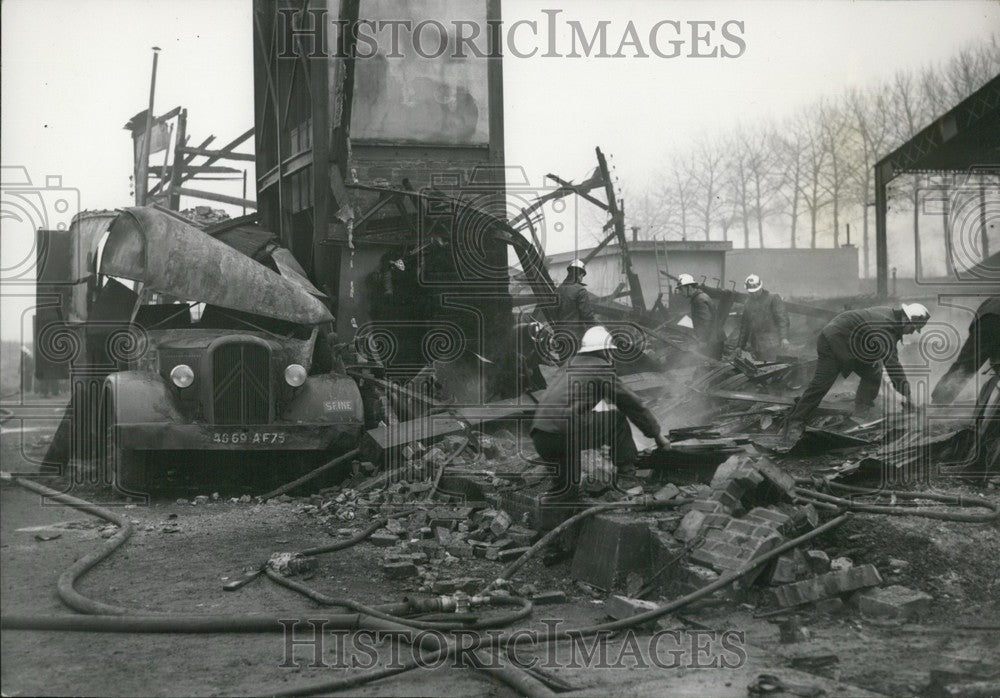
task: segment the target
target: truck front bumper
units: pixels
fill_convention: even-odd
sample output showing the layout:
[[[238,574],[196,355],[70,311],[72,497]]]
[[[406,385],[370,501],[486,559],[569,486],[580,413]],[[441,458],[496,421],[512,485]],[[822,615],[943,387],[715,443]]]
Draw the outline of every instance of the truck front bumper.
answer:
[[[141,423],[137,424],[119,423],[117,427],[118,444],[122,448],[132,450],[227,450],[244,451],[277,450],[285,451],[330,450],[353,447],[362,432],[362,425],[353,423],[335,424],[276,424],[242,426],[228,425]]]

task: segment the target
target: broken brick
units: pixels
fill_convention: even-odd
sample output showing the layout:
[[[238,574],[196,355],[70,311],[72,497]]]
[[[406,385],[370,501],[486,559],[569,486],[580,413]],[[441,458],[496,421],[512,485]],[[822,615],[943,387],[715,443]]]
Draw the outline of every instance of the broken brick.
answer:
[[[795,481],[793,477],[771,461],[765,457],[761,457],[754,465],[756,469],[763,477],[771,487],[775,489],[782,497],[791,498],[795,489]]]
[[[688,542],[695,539],[699,533],[705,520],[705,515],[702,511],[692,510],[687,512],[681,520],[674,534],[680,541]]]
[[[484,585],[484,581],[480,578],[472,578],[464,577],[439,580],[432,583],[431,588],[432,592],[440,594],[445,593],[453,593],[459,591],[464,591],[467,593],[474,593],[481,589]]]
[[[812,571],[817,574],[821,574],[830,571],[831,567],[831,562],[829,557],[825,551],[819,550],[810,550],[805,552],[806,559]]]
[[[770,581],[772,585],[791,583],[807,575],[810,571],[810,567],[804,556],[797,548],[787,553],[780,556],[775,560],[773,570],[771,574]]]
[[[719,578],[719,574],[712,570],[698,565],[682,564],[678,570],[681,580],[682,588],[686,591],[690,592],[699,590],[714,582]]]
[[[818,601],[825,598],[836,596],[867,587],[880,586],[882,580],[876,568],[869,563],[844,570],[834,571],[809,579],[777,587],[773,590],[778,604],[784,607],[794,606],[804,603]]]
[[[520,557],[531,548],[527,547],[516,547],[514,548],[509,548],[499,551],[497,558],[498,561],[502,563],[508,563],[513,561]]]
[[[533,595],[531,600],[534,605],[545,605],[566,603],[567,599],[565,592],[561,591],[547,591]]]
[[[501,510],[495,515],[489,525],[490,531],[496,536],[501,536],[512,526],[513,522],[510,516],[507,512]]]

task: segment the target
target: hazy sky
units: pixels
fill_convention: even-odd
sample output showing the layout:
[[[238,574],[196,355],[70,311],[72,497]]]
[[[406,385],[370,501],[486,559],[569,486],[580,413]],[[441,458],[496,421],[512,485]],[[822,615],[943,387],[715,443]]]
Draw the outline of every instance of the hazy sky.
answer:
[[[946,2],[715,2],[503,0],[504,20],[545,20],[541,10],[563,8],[561,20],[579,20],[585,27],[609,19],[609,36],[619,36],[630,18],[642,34],[660,20],[742,20],[746,51],[738,58],[564,58],[505,59],[506,162],[524,167],[531,181],[539,183],[548,171],[579,179],[593,167],[593,147],[598,144],[612,157],[626,199],[667,163],[667,154],[705,134],[719,133],[769,116],[781,117],[824,95],[836,95],[852,86],[869,84],[904,68],[918,68],[947,59],[962,47],[981,42],[1000,29],[1000,3],[957,0]],[[156,105],[158,114],[178,104],[189,109],[189,133],[196,142],[213,133],[219,146],[253,125],[251,0],[4,0],[2,6],[2,165],[24,166],[35,185],[44,185],[46,175],[62,176],[62,186],[79,189],[81,208],[112,208],[130,204],[131,139],[121,126],[147,104],[152,45],[161,46]],[[1,246],[5,271],[17,265],[28,243],[22,230],[4,225]],[[1,331],[8,338],[21,324],[14,295],[31,291],[6,286]],[[555,242],[554,250],[572,246],[570,237]],[[238,196],[241,185],[228,182],[225,191]]]

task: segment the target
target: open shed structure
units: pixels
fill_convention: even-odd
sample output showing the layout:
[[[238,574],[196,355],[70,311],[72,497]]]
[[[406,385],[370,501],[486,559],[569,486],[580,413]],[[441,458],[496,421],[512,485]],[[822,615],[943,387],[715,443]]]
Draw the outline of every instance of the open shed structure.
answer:
[[[946,246],[953,258],[957,248],[962,253],[961,264],[952,264],[955,283],[984,285],[1000,283],[1000,269],[991,267],[986,262],[990,256],[988,232],[991,222],[995,227],[1000,221],[1000,76],[996,76],[975,92],[878,162],[874,166],[876,220],[877,290],[880,297],[888,296],[889,265],[887,233],[887,189],[891,181],[900,175],[918,173],[962,175],[957,187],[973,187],[978,200],[959,220],[959,225],[949,236]]]

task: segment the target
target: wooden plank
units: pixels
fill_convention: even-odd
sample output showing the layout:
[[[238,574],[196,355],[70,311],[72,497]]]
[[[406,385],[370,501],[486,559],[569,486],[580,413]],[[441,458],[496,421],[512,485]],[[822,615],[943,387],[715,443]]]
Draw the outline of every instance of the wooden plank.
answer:
[[[256,202],[250,200],[207,191],[197,190],[184,187],[177,187],[176,192],[181,195],[199,198],[249,208],[257,208]]]
[[[181,152],[191,155],[199,155],[217,159],[225,159],[254,162],[257,157],[253,154],[248,154],[217,150],[213,150],[201,148],[187,147],[182,147]]]
[[[731,400],[768,403],[787,406],[792,406],[796,401],[794,397],[781,396],[759,393],[716,390],[699,391],[709,397]],[[824,401],[817,409],[822,410],[826,413],[843,414],[850,414],[852,408],[840,406]]]
[[[194,165],[183,165],[183,172],[186,174],[239,174],[244,171],[236,168],[226,166]]]

